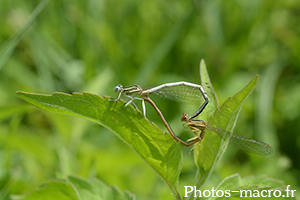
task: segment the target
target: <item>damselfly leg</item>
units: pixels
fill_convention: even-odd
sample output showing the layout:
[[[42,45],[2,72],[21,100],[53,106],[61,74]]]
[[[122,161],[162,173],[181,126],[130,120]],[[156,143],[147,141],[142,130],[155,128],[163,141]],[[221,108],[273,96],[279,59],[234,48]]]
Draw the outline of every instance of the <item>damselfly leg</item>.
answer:
[[[175,135],[172,129],[166,120],[161,112],[156,105],[150,98],[146,96],[145,98],[144,96],[144,101],[145,101],[149,102],[156,111],[160,117],[168,131],[168,133],[175,141],[179,141],[182,144],[188,147],[194,144],[199,141],[200,141],[200,138],[198,137],[193,140],[188,142],[183,140],[179,137]]]
[[[136,98],[137,99],[141,100],[143,105],[143,110],[144,116],[146,113],[144,103],[144,98],[151,94],[155,94],[163,98],[177,101],[188,102],[193,102],[197,101],[200,103],[203,98],[204,101],[196,112],[188,118],[191,119],[196,117],[203,111],[207,104],[208,104],[209,100],[206,94],[201,85],[199,85],[187,82],[175,82],[173,83],[167,83],[147,90],[143,90],[141,86],[136,85],[125,88],[120,84],[116,86],[114,90],[119,93],[117,100],[121,99],[120,98],[123,92],[124,96],[131,99],[126,103],[126,106],[133,102]]]
[[[263,142],[242,136],[234,134],[231,132],[226,131],[220,128],[208,124],[201,120],[190,120],[187,115],[188,114],[184,113],[181,119],[181,121],[185,121],[185,124],[197,135],[196,138],[198,137],[201,141],[203,139],[205,130],[211,131],[215,133],[222,139],[225,134],[230,136],[229,144],[230,144],[240,149],[250,153],[261,155],[268,155],[272,154],[272,147],[267,144]]]
[[[142,96],[142,88],[138,85],[136,85],[124,88],[121,84],[117,84],[119,85],[115,86],[114,91],[119,93],[118,96],[118,98],[113,101],[119,101],[123,93],[124,97],[131,99],[125,104],[125,107],[132,103],[136,108],[138,108],[137,107],[133,101],[136,99],[141,100],[142,100],[143,104],[143,107],[144,115],[146,115],[144,107],[145,107],[142,98],[136,96]]]

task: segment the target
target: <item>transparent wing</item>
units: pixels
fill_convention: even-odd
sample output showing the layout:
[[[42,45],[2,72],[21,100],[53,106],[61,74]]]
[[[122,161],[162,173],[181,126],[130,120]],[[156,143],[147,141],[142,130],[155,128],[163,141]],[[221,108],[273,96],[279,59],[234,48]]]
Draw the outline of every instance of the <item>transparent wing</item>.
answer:
[[[261,155],[268,155],[272,154],[272,147],[267,144],[263,142],[259,141],[249,138],[233,134],[231,138],[230,139],[229,143],[234,146],[247,152],[256,154]]]
[[[179,86],[174,86],[163,88],[159,90],[154,92],[153,94],[160,96],[162,98],[175,101],[183,102],[187,103],[198,104],[204,101],[203,98],[203,97],[199,89],[197,88],[192,87],[184,85],[177,85]]]
[[[232,134],[230,139],[228,143],[244,151],[255,154],[262,155],[268,155],[272,154],[272,147],[267,144],[263,142],[259,141],[253,139],[238,135],[234,134]],[[226,134],[230,134],[230,132],[226,131],[208,124],[206,124],[208,130],[215,132],[219,137],[223,138],[223,135]]]

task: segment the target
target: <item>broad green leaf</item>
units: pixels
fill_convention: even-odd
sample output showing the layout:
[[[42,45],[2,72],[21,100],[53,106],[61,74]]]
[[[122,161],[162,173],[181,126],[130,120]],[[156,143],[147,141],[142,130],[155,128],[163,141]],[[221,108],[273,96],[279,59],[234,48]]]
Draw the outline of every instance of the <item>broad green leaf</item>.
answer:
[[[72,95],[63,93],[53,93],[53,95],[46,95],[21,92],[17,92],[17,95],[28,102],[38,107],[48,111],[75,116],[79,116],[100,124],[113,132],[136,152],[144,161],[150,165],[167,184],[175,196],[179,199],[179,194],[177,190],[178,180],[182,165],[182,155],[180,143],[176,143],[169,135],[165,135],[157,126],[145,118],[139,110],[135,109],[131,106],[124,107],[126,102],[122,100],[118,101],[110,101],[110,97],[102,97],[98,95],[89,93],[73,93]]]
[[[57,199],[60,200],[134,200],[135,196],[127,192],[120,192],[117,188],[113,187],[109,187],[98,179],[89,180],[73,176],[69,176],[67,180],[57,180],[49,181],[39,187],[33,191],[27,194],[20,196],[16,195],[12,196],[12,200],[49,200]]]
[[[270,197],[274,197],[274,195],[273,191],[276,190],[280,190],[282,198],[275,198],[278,199],[287,199],[287,197],[292,197],[294,196],[291,191],[289,194],[286,192],[286,189],[292,190],[291,186],[285,186],[282,181],[267,177],[268,176],[260,176],[256,177],[254,176],[250,176],[243,178],[241,178],[239,174],[235,174],[225,178],[217,187],[218,188],[213,188],[217,191],[218,190],[227,191],[231,191],[230,194],[231,198],[236,197],[236,199],[240,199],[240,198],[242,194],[243,199],[253,199],[253,197],[262,197],[270,194]],[[224,196],[218,198],[215,194],[214,196],[216,197],[210,197],[209,200],[221,199],[225,199]],[[275,192],[276,197],[279,193],[280,192]],[[238,192],[231,192],[233,191],[240,191]],[[296,199],[295,197],[293,198],[289,198],[292,199]],[[249,196],[251,195],[252,197]]]
[[[97,179],[89,180],[88,180],[73,176],[69,176],[68,179],[73,185],[78,193],[79,199],[82,200],[89,200],[93,199],[94,200],[131,200],[135,199],[134,195],[131,194],[126,192],[124,193],[119,191],[117,188],[113,187],[109,187],[101,181]]]
[[[8,59],[19,42],[24,34],[33,23],[41,12],[45,7],[49,1],[50,0],[44,0],[39,3],[39,4],[27,20],[23,27],[19,30],[6,41],[0,46],[0,70]]]
[[[40,199],[47,200],[51,200],[55,199],[64,200],[80,200],[74,189],[71,184],[66,181],[60,180],[57,180],[53,181],[49,181],[46,183],[37,188],[33,191],[27,194],[21,195],[23,196],[13,195],[12,198],[14,200],[42,200]]]
[[[214,133],[206,130],[204,138],[201,142],[195,149],[194,158],[198,169],[197,173],[196,184],[197,188],[200,188],[205,182],[209,176],[213,169],[220,159],[225,151],[230,138],[230,134],[226,136],[222,139]],[[258,79],[258,75],[256,75],[247,86],[238,93],[232,97],[228,98],[221,107],[216,110],[212,117],[208,120],[208,124],[215,126],[227,131],[232,132],[236,122],[238,116],[242,106],[245,100],[251,93],[255,87],[257,83]],[[212,90],[205,92],[209,93],[212,97],[214,95]]]

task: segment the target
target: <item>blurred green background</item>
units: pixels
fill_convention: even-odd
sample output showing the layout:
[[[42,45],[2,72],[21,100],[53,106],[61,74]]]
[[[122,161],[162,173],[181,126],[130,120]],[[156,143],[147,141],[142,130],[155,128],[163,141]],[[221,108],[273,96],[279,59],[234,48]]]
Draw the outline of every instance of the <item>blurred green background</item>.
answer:
[[[120,83],[126,86],[137,84],[145,86],[153,86],[168,82],[181,81],[200,83],[199,74],[200,58],[205,60],[212,83],[219,98],[220,104],[243,88],[256,74],[261,74],[257,88],[244,105],[235,129],[235,133],[264,141],[274,148],[274,154],[266,157],[247,154],[230,146],[211,176],[206,187],[215,187],[226,176],[238,173],[243,177],[251,175],[263,175],[282,180],[299,194],[300,176],[300,72],[300,6],[297,0],[274,1],[270,0],[257,0],[247,1],[235,0],[185,1],[155,0],[149,1],[127,0],[80,0],[50,1],[28,30],[24,31],[27,21],[40,1],[18,1],[0,0],[0,181],[0,199],[9,199],[10,194],[22,194],[30,191],[47,180],[55,178],[63,178],[70,174],[86,177],[97,177],[109,185],[135,193],[138,199],[173,199],[168,188],[150,168],[127,146],[112,133],[100,126],[83,119],[49,113],[38,109],[20,100],[15,94],[17,90],[48,94],[58,91],[67,93],[88,91],[102,95],[117,96],[113,91],[114,86]],[[181,114],[191,107],[155,98],[155,101],[177,134],[184,137],[186,133],[179,122]],[[179,186],[181,193],[184,185],[194,185],[196,168],[188,148],[183,147],[184,157],[184,164]],[[151,107],[147,104],[147,117],[165,131],[164,127]],[[135,103],[140,107],[140,101]]]

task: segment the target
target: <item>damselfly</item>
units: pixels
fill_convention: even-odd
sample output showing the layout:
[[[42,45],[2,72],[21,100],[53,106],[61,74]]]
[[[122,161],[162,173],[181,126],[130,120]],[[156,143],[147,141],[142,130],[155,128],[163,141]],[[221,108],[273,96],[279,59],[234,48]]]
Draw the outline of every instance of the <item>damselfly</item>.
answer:
[[[204,102],[197,111],[188,118],[189,119],[194,118],[200,114],[206,106],[208,104],[209,100],[202,86],[200,85],[182,81],[182,82],[167,83],[147,90],[143,90],[141,86],[137,85],[132,86],[125,88],[120,84],[114,88],[114,92],[119,92],[117,102],[121,97],[122,92],[126,98],[127,96],[130,100],[124,105],[126,106],[132,103],[136,99],[142,100],[143,112],[146,117],[146,111],[144,102],[144,98],[153,93],[163,98],[169,99],[177,101],[189,102],[193,102],[197,101],[200,102],[204,97]]]
[[[249,138],[231,133],[222,129],[208,124],[201,120],[190,120],[187,115],[188,114],[184,113],[181,119],[181,121],[185,121],[185,123],[191,130],[193,132],[197,135],[195,138],[199,138],[200,142],[203,138],[205,133],[205,129],[216,133],[219,137],[223,138],[224,134],[230,135],[230,138],[229,143],[234,146],[240,149],[250,153],[261,155],[268,155],[272,154],[272,147],[267,144],[263,142],[259,141]]]
[[[186,146],[190,146],[194,144],[199,141],[200,141],[200,138],[198,137],[196,137],[187,142],[183,140],[179,137],[175,135],[172,129],[166,120],[161,112],[153,101],[147,96],[146,96],[142,98],[144,99],[142,100],[149,102],[153,107],[156,111],[160,117],[168,131],[168,134],[176,141],[178,141],[182,144]]]

